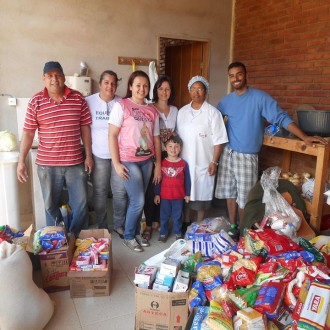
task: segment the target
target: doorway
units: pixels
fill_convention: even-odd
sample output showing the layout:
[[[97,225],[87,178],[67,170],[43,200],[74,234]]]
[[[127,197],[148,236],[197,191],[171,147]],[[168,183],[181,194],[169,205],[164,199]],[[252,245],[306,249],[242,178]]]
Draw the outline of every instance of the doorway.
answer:
[[[160,53],[159,70],[160,74],[165,74],[171,77],[173,81],[176,95],[175,100],[175,104],[179,109],[184,105],[190,102],[190,99],[187,87],[190,78],[196,75],[201,75],[208,79],[209,57],[209,46],[208,42],[190,40],[180,39],[164,38],[160,37]]]

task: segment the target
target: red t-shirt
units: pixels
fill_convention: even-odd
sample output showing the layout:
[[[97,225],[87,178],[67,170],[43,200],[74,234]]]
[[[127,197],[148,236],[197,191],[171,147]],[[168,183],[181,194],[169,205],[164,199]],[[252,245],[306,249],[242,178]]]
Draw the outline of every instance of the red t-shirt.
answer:
[[[170,161],[165,158],[162,162],[161,166],[162,172],[162,180],[160,184],[160,197],[166,199],[172,200],[177,199],[182,199],[186,196],[190,196],[190,176],[188,166],[186,162],[182,159],[176,162]]]

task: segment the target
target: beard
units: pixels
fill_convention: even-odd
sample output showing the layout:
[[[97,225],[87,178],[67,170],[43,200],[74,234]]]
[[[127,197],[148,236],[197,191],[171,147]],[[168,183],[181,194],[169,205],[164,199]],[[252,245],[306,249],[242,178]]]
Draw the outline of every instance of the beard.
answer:
[[[239,81],[235,81],[231,83],[232,86],[234,90],[239,90],[237,91],[245,89],[247,85],[247,80],[245,78]],[[239,84],[234,84],[238,82],[239,82]]]

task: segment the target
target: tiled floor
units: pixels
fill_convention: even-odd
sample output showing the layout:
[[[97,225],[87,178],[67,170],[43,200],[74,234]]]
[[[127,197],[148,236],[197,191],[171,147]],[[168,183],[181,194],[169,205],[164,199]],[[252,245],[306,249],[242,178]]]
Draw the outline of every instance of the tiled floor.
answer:
[[[142,253],[133,252],[123,245],[122,241],[116,233],[112,234],[113,254],[113,265],[114,267],[111,279],[111,291],[110,296],[93,298],[78,298],[70,299],[70,291],[65,291],[49,294],[55,305],[55,311],[53,317],[45,328],[47,330],[73,330],[77,329],[92,330],[133,330],[135,322],[135,309],[134,286],[133,282],[134,276],[134,269],[145,260],[167,248],[176,240],[173,233],[165,244],[158,241],[158,233],[154,232],[150,241],[151,246],[146,248]],[[222,203],[218,201],[216,206],[207,212],[206,217],[225,215],[225,208]]]

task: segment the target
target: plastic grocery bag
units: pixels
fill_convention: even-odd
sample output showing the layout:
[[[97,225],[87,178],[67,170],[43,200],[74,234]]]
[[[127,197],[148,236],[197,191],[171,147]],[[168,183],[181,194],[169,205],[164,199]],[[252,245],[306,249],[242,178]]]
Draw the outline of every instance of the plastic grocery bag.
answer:
[[[187,247],[186,240],[182,239],[179,239],[174,242],[169,248],[150,258],[143,263],[144,265],[151,266],[160,267],[161,263],[168,257],[179,260],[182,262],[186,260],[191,254],[190,250]]]
[[[262,200],[265,205],[265,216],[261,224],[262,227],[269,226],[273,229],[291,238],[296,238],[297,231],[299,230],[302,221],[300,217],[295,213],[293,209],[290,205],[277,190],[278,184],[278,180],[280,175],[281,169],[278,167],[270,167],[263,172],[260,182],[262,187],[264,191],[263,200]]]

